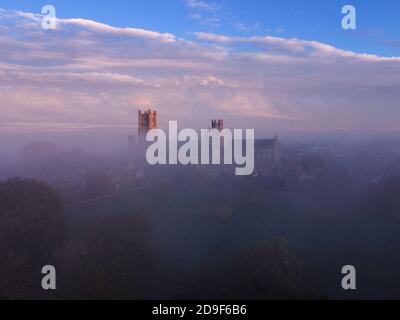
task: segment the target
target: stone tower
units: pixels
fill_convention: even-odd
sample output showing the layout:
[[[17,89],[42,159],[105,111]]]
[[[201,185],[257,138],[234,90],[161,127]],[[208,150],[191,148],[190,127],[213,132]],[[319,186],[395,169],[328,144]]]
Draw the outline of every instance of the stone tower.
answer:
[[[146,111],[139,110],[138,113],[138,136],[145,136],[149,130],[157,128],[157,112],[150,109]]]
[[[224,128],[224,123],[222,119],[217,119],[219,120],[211,120],[211,129],[217,129],[218,131],[222,131]]]

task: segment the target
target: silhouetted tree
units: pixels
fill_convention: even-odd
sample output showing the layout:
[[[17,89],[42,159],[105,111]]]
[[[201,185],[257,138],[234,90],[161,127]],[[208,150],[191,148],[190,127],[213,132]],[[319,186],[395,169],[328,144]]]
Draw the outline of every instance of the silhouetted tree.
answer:
[[[54,253],[64,235],[64,220],[62,216],[62,206],[59,198],[53,189],[44,183],[20,178],[14,178],[0,183],[0,296],[7,298],[31,298],[43,293],[40,283],[41,275],[41,268],[47,264],[54,264]]]
[[[305,279],[302,264],[293,254],[289,249],[287,240],[282,238],[279,238],[260,244],[254,247],[243,250],[238,257],[231,265],[218,272],[212,271],[208,272],[202,277],[200,287],[203,286],[201,298],[212,299],[238,299],[267,300],[271,299],[275,300],[280,299],[314,299],[318,297]]]
[[[64,282],[66,290],[61,293],[67,298],[90,299],[144,299],[152,282],[153,272],[152,268],[150,226],[146,217],[140,214],[118,214],[97,220],[79,241],[69,244],[69,248],[61,253],[61,272],[68,280]]]

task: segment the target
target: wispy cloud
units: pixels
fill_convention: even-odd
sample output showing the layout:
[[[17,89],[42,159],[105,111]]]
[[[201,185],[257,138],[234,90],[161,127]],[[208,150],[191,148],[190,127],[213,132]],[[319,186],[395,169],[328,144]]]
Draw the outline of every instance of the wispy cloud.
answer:
[[[318,56],[333,57],[352,58],[370,61],[393,61],[400,62],[400,57],[381,57],[377,55],[362,53],[356,53],[348,50],[344,50],[336,48],[334,46],[315,41],[302,40],[295,38],[286,38],[267,36],[241,37],[234,37],[216,34],[200,32],[197,32],[193,34],[200,40],[201,40],[225,44],[244,43],[248,43],[258,45],[263,45],[267,46],[271,49],[286,51],[286,53],[297,54],[303,54],[297,57],[309,56],[314,57]]]
[[[222,24],[221,19],[224,14],[223,12],[224,8],[222,4],[217,3],[213,2],[207,2],[196,0],[184,0],[183,2],[189,10],[189,16],[190,18],[199,22],[203,25],[208,27],[215,28],[219,27]]]
[[[222,4],[220,4],[212,2],[208,2],[196,0],[184,0],[184,2],[189,8],[197,10],[210,11],[217,11],[221,9],[222,8]]]
[[[227,6],[221,3],[192,0],[183,0],[184,3],[189,10],[189,18],[190,18],[199,22],[204,26],[215,29],[223,26],[227,26],[233,30],[245,33],[268,33],[270,34],[282,32],[283,29],[274,28],[274,30],[265,28],[262,23],[258,22],[247,23],[240,20],[236,15],[231,12]]]

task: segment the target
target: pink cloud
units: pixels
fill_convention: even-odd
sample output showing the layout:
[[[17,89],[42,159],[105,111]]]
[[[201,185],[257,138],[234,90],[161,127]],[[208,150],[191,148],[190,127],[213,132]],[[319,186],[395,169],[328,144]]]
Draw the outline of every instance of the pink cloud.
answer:
[[[39,16],[28,13],[0,11],[0,23],[4,26],[0,41],[0,82],[5,89],[0,89],[0,119],[10,128],[13,124],[28,131],[30,124],[53,124],[52,129],[58,126],[64,130],[71,128],[127,127],[134,125],[137,108],[150,105],[159,110],[161,122],[170,119],[179,119],[187,126],[200,127],[207,125],[211,116],[218,115],[245,126],[255,126],[261,131],[273,125],[274,129],[289,130],[294,127],[306,129],[321,128],[397,128],[400,120],[400,91],[398,77],[400,70],[400,57],[383,57],[366,53],[357,53],[314,41],[267,36],[249,37],[235,37],[206,33],[195,33],[196,41],[180,39],[171,34],[135,28],[119,28],[86,19],[58,19],[59,29],[51,33],[41,30]],[[251,50],[238,49],[236,45],[242,43],[251,46]],[[44,125],[31,125],[37,129]]]

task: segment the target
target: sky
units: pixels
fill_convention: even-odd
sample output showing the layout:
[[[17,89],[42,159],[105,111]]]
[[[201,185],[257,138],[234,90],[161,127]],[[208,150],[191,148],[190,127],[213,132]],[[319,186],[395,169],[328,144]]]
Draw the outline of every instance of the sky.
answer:
[[[284,131],[365,130],[398,130],[400,121],[400,2],[396,0],[306,1],[289,0],[209,1],[192,0],[146,1],[40,1],[0,0],[0,132],[28,132],[45,130],[72,131],[109,130],[113,129],[128,130],[135,126],[137,108],[149,106],[158,110],[161,126],[167,127],[167,120],[179,120],[181,127],[207,128],[211,118],[223,118],[229,127],[254,128],[263,135]],[[49,3],[56,8],[57,26],[55,30],[42,30],[41,7]],[[357,30],[343,30],[341,9],[346,3],[356,7]]]

